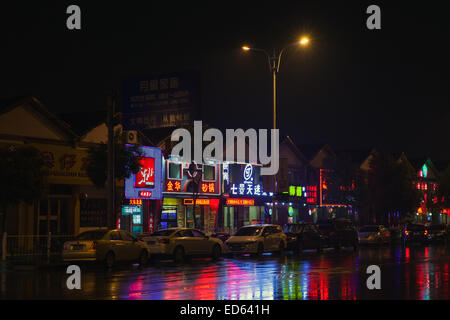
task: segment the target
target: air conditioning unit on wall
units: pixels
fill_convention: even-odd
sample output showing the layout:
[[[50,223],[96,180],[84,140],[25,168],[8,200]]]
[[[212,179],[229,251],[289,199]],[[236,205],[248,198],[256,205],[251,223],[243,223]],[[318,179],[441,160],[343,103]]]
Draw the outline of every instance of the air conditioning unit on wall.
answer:
[[[138,144],[138,138],[137,131],[135,130],[130,130],[126,132],[126,142],[129,144]]]

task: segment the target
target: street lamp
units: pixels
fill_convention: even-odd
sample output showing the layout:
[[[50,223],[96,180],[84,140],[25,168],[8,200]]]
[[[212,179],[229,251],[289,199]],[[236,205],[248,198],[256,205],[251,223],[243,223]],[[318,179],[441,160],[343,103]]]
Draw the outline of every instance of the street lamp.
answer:
[[[309,37],[303,35],[298,41],[290,44],[285,47],[277,54],[276,50],[273,50],[273,54],[271,55],[264,49],[255,48],[247,46],[246,45],[242,46],[242,50],[247,52],[250,51],[256,51],[261,52],[265,54],[268,60],[270,70],[272,74],[273,82],[273,129],[276,130],[276,88],[277,76],[279,72],[281,58],[284,52],[289,48],[293,46],[300,46],[305,47],[309,45],[310,41]],[[277,193],[277,179],[275,173],[274,178],[274,195],[278,194]],[[272,150],[276,150],[276,140],[274,135],[274,140],[272,143]],[[276,219],[278,219],[277,211],[275,205],[273,206],[274,210]]]

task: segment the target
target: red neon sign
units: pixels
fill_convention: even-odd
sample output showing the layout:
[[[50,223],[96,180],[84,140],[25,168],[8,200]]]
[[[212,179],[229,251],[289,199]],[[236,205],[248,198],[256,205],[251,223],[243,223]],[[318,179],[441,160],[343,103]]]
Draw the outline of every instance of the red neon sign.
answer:
[[[152,192],[150,191],[140,191],[139,193],[139,197],[144,198],[151,198],[152,196]]]
[[[140,171],[136,174],[135,179],[135,187],[138,188],[145,188],[154,187],[155,183],[155,158],[146,157],[145,158],[141,158],[138,160],[140,167]]]
[[[247,199],[233,198],[230,198],[226,199],[226,205],[235,206],[254,206],[255,202],[255,200],[253,199]]]
[[[214,193],[215,191],[215,184],[211,182],[212,183],[202,183],[201,188],[202,188],[202,192],[205,193]]]
[[[210,205],[210,199],[196,199],[195,204],[198,205]],[[183,203],[185,204],[183,205],[192,205],[194,204],[194,200],[192,199],[184,199]]]

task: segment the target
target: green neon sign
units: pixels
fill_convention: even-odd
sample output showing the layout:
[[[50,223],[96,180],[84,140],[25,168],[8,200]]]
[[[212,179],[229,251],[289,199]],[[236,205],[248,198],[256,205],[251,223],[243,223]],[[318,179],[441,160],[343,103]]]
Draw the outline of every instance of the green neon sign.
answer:
[[[296,194],[296,187],[294,186],[290,186],[289,189],[289,195],[291,196],[295,196]]]
[[[428,169],[426,164],[424,164],[422,168],[423,177],[426,178],[428,173]]]

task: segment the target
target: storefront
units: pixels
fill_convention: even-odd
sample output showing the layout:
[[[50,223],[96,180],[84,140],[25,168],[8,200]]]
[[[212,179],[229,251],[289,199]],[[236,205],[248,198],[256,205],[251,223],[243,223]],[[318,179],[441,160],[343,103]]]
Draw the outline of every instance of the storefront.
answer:
[[[106,204],[103,192],[92,192],[91,188],[92,184],[86,172],[88,155],[87,149],[83,148],[74,148],[70,146],[53,144],[34,143],[29,145],[36,148],[40,151],[46,167],[48,171],[48,187],[45,198],[36,201],[34,219],[27,219],[28,224],[35,220],[33,234],[44,235],[50,233],[57,235],[66,235],[77,234],[85,228],[92,226],[104,226],[106,215]],[[95,211],[88,208],[95,209],[91,205],[96,201]]]
[[[221,192],[221,165],[213,161],[209,161],[203,164],[197,164],[178,161],[177,159],[171,158],[164,162],[164,171],[165,175],[163,187],[164,193],[164,197],[162,203],[161,214],[159,224],[159,229],[164,229],[172,227],[190,227],[203,230],[206,234],[210,234],[216,229],[217,215],[219,208],[219,199]]]
[[[256,164],[236,163],[225,162],[222,168],[223,174],[223,179],[222,216],[218,226],[219,230],[233,234],[242,226],[253,224],[270,223],[271,221],[272,210],[270,206],[273,194],[264,192],[260,172],[261,166]]]
[[[158,222],[162,196],[163,168],[163,161],[162,150],[158,148],[142,146],[140,148],[143,157],[138,158],[140,166],[139,172],[125,179],[125,198],[122,203],[121,210],[117,223],[118,229],[127,230],[135,236],[144,233],[151,233],[156,230],[156,226]]]

